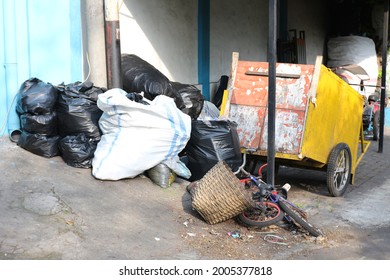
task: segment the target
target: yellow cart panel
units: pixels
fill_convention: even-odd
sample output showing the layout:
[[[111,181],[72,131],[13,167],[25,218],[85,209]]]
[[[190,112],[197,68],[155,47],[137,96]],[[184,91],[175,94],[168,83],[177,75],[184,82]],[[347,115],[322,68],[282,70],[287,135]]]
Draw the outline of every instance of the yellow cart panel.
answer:
[[[346,143],[349,147],[351,151],[352,163],[352,168],[351,173],[354,174],[357,165],[359,142],[362,123],[362,118],[364,99],[360,94],[340,78],[329,69],[322,65],[320,76],[316,92],[315,103],[310,101],[306,122],[304,138],[302,148],[302,157],[307,157],[319,162],[327,163],[330,152],[338,143]]]
[[[347,148],[341,151],[350,163],[347,172],[352,175],[345,178],[352,179],[357,166],[369,143],[365,142],[362,133],[362,117],[364,101],[363,97],[349,85],[321,63],[322,60],[317,58],[316,65],[311,65],[276,63],[275,145],[276,160],[287,161],[289,165],[305,166],[315,168],[322,168],[328,166],[331,152],[346,144]],[[237,129],[242,149],[255,150],[254,155],[267,156],[268,134],[268,62],[238,61],[238,54],[233,57],[232,69],[227,92],[221,110],[222,117],[227,117],[238,124]],[[342,168],[332,166],[334,175]],[[359,154],[359,142],[362,148]],[[341,161],[337,158],[332,160]],[[333,194],[338,193],[337,189]]]

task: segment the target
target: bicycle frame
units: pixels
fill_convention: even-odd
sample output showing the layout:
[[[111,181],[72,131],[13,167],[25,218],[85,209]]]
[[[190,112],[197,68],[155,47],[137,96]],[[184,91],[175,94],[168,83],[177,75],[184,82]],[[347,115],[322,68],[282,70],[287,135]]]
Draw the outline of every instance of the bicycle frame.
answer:
[[[308,215],[305,211],[287,200],[287,194],[291,186],[286,184],[278,190],[274,185],[267,184],[259,178],[252,175],[244,169],[246,153],[244,153],[244,158],[242,166],[234,173],[237,174],[241,171],[247,178],[242,179],[239,181],[248,184],[252,181],[258,190],[257,192],[253,192],[253,198],[257,203],[259,212],[258,216],[255,214],[253,221],[250,217],[250,215],[246,218],[240,218],[241,221],[246,220],[249,226],[254,224],[258,225],[261,224],[262,226],[276,223],[281,220],[272,217],[269,221],[261,221],[257,222],[257,217],[263,216],[262,211],[265,211],[267,207],[270,203],[274,205],[274,209],[278,209],[278,211],[282,211],[283,215],[281,219],[285,218],[290,223],[298,224],[315,236],[323,235],[323,233],[306,221]],[[279,195],[278,191],[282,191],[283,195]],[[264,212],[265,216],[268,215]],[[259,170],[261,170],[261,166]]]

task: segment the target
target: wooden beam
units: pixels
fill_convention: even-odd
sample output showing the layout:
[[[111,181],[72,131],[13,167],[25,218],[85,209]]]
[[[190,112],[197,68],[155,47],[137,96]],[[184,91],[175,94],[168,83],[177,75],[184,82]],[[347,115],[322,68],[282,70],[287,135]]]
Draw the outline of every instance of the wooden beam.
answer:
[[[233,52],[232,55],[232,62],[231,71],[229,79],[227,88],[228,94],[226,100],[225,106],[223,109],[223,113],[220,117],[227,118],[229,117],[230,110],[230,106],[231,98],[233,93],[234,87],[234,82],[236,77],[238,61],[239,59],[239,53],[237,52]]]
[[[276,77],[281,78],[286,78],[299,79],[301,75],[297,74],[280,73],[276,73]],[[247,71],[246,73],[245,71],[245,75],[262,76],[269,76],[268,72],[263,72]]]

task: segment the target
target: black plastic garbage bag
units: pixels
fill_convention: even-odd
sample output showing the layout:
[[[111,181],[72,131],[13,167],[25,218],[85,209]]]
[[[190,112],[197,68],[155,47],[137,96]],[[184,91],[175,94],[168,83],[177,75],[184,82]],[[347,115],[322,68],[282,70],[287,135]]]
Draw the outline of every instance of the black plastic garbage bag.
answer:
[[[191,137],[185,149],[188,161],[187,166],[193,176],[188,180],[193,181],[200,179],[216,164],[223,159],[233,171],[236,171],[242,163],[242,159],[239,139],[237,131],[237,123],[227,120],[214,120],[208,121],[196,120],[192,122]]]
[[[57,89],[53,85],[44,82],[37,78],[30,78],[21,85],[17,95],[17,99],[16,110],[19,114],[29,113],[34,114],[45,114],[52,113],[55,108],[57,97]]]
[[[98,95],[104,92],[105,89],[93,86],[91,82],[85,83],[78,82],[73,84],[58,86],[58,93],[59,93],[56,107],[58,118],[58,126],[59,136],[64,137],[70,135],[76,135],[84,133],[89,138],[100,139],[101,133],[98,123],[99,119],[102,115],[102,111],[97,106]]]
[[[139,93],[144,92],[144,95],[147,99],[152,100],[159,95],[165,95],[170,97],[175,98],[175,94],[173,90],[172,85],[168,78],[157,69],[153,66],[139,57],[133,54],[122,54],[121,59],[122,73],[123,89],[127,92],[135,92]]]
[[[131,93],[127,93],[126,96],[129,100],[146,105],[151,105],[146,101],[145,101],[142,95],[137,93],[133,93],[133,92]]]
[[[172,82],[173,88],[178,99],[182,99],[184,106],[181,108],[178,107],[180,110],[190,116],[193,120],[197,119],[201,112],[204,104],[205,99],[201,92],[196,86],[187,84],[183,84],[178,82]]]
[[[59,154],[58,143],[60,139],[59,135],[55,136],[48,136],[39,134],[29,133],[23,130],[19,139],[17,145],[34,154],[48,158],[60,155]]]
[[[97,146],[97,141],[95,141],[86,137],[85,134],[80,134],[78,135],[73,135],[67,136],[63,138],[59,141],[59,149],[62,157],[65,162],[70,166],[80,168],[89,168],[92,166],[92,162],[93,156]]]
[[[20,121],[21,129],[26,131],[30,133],[36,133],[51,136],[58,135],[57,126],[57,116],[56,111],[51,112],[53,113],[36,115],[27,113],[20,115]]]

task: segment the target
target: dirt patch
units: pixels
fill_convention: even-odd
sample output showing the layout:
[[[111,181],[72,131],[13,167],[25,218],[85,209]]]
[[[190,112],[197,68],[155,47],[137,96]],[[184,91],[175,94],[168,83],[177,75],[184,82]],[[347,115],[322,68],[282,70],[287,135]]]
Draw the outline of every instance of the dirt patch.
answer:
[[[308,221],[323,231],[324,235],[316,238],[303,229],[285,221],[265,228],[250,228],[242,224],[235,218],[213,225],[207,224],[201,216],[193,209],[188,211],[176,220],[182,224],[181,237],[190,248],[196,251],[200,259],[232,259],[245,259],[249,260],[266,259],[309,259],[313,258],[324,259],[343,258],[340,254],[344,251],[348,258],[355,258],[360,253],[358,249],[364,241],[370,230],[366,233],[364,229],[344,219],[341,214],[345,214],[345,208],[350,198],[335,198],[328,195],[323,174],[316,172],[312,173],[294,172],[290,171],[294,176],[284,171],[282,179],[292,183],[292,188],[289,193],[289,200],[308,212]],[[187,209],[191,209],[190,205],[190,195],[184,197],[187,201]]]
[[[288,222],[284,222],[264,228],[249,228],[241,224],[235,219],[231,219],[222,223],[211,225],[204,222],[195,212],[193,218],[189,215],[180,217],[177,221],[183,224],[183,229],[181,233],[182,239],[191,247],[196,250],[201,259],[246,259],[250,260],[261,259],[284,259],[302,249],[309,250],[332,246],[328,241],[327,236],[323,237],[314,237],[305,231]]]

